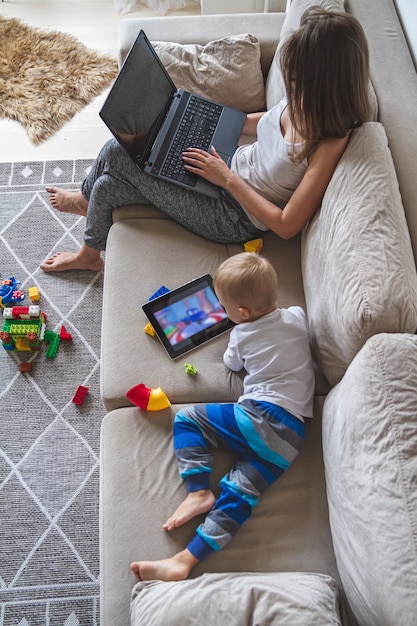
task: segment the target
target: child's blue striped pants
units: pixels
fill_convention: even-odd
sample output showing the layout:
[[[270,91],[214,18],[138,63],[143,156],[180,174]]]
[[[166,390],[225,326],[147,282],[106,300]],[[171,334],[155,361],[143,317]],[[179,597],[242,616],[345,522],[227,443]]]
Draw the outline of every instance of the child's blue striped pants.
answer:
[[[278,406],[270,403],[245,400],[241,403],[194,405],[181,410],[176,414],[174,424],[174,446],[181,478],[187,481],[189,492],[210,488],[210,477],[213,459],[209,445],[216,447],[224,443],[239,456],[234,468],[220,480],[220,495],[203,523],[197,528],[196,535],[186,547],[200,562],[214,551],[222,549],[231,539],[256,506],[261,493],[279,478],[297,456],[304,438],[304,422]]]

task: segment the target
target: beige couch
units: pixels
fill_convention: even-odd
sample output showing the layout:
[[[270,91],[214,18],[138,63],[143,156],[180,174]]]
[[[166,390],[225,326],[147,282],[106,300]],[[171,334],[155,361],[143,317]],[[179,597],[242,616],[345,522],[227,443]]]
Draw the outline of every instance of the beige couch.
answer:
[[[308,421],[305,447],[291,469],[264,495],[253,515],[229,546],[197,567],[187,582],[137,584],[132,601],[132,625],[205,624],[346,624],[411,626],[417,614],[417,336],[417,278],[414,258],[417,253],[417,179],[414,166],[417,147],[417,78],[392,0],[349,0],[345,5],[363,24],[370,44],[372,81],[378,101],[377,120],[356,131],[335,173],[319,211],[300,237],[287,241],[266,233],[262,253],[272,260],[280,277],[280,306],[300,304],[308,311],[317,376],[314,420]],[[188,403],[235,400],[241,391],[242,377],[226,370],[221,359],[228,337],[221,337],[181,359],[171,361],[158,341],[142,331],[146,322],[140,306],[162,285],[173,288],[203,273],[213,273],[223,259],[241,250],[242,246],[225,246],[203,241],[152,207],[126,207],[115,211],[106,254],[102,341],[101,393],[108,412],[102,427],[101,458],[101,625],[122,626],[129,624],[130,594],[136,582],[128,567],[131,560],[164,558],[180,550],[193,533],[197,519],[168,535],[160,526],[185,495],[173,455],[171,424],[176,411]],[[275,48],[296,23],[309,0],[294,0],[288,14],[175,17],[121,21],[120,56],[121,60],[141,27],[151,40],[202,44],[228,36],[249,32],[259,40],[268,108],[283,94]],[[126,390],[138,383],[165,389],[173,407],[159,412],[140,411],[126,399]],[[234,459],[227,452],[217,452],[213,486]],[[190,361],[198,370],[196,377],[185,374],[184,361]],[[341,0],[320,0],[320,5],[337,6]]]

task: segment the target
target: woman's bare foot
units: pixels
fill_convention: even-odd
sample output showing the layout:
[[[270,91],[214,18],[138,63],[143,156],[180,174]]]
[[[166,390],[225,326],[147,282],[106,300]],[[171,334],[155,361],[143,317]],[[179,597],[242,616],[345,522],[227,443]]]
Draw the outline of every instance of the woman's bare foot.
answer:
[[[49,198],[51,206],[60,212],[69,213],[86,217],[88,206],[88,201],[83,196],[80,190],[76,191],[71,191],[54,187],[46,187],[46,190],[49,194]]]
[[[104,262],[99,251],[91,248],[83,244],[81,248],[78,252],[68,252],[56,253],[44,261],[39,267],[45,272],[59,272],[71,270],[83,270],[100,271],[104,266]]]
[[[131,563],[130,568],[139,581],[157,580],[166,581],[176,581],[185,580],[194,566],[198,564],[198,560],[187,548],[172,557],[167,559],[155,561],[144,561]]]
[[[187,522],[196,516],[210,511],[215,502],[215,497],[213,493],[210,489],[206,489],[193,492],[190,492],[184,501],[179,506],[173,514],[163,525],[163,529],[170,531],[179,526]]]

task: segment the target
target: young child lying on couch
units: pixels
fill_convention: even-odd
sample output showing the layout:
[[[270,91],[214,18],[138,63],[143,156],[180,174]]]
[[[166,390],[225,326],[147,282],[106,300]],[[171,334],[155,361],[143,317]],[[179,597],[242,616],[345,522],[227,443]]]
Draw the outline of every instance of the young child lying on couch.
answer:
[[[169,532],[198,515],[208,514],[185,549],[166,560],[133,562],[130,567],[139,580],[159,579],[166,581],[185,579],[196,564],[226,546],[257,504],[261,493],[279,478],[297,456],[304,438],[304,417],[313,417],[314,376],[307,323],[303,310],[297,306],[281,309],[276,304],[278,281],[276,273],[269,261],[253,253],[244,252],[228,259],[219,268],[214,277],[214,287],[219,300],[236,326],[232,329],[228,346],[224,355],[224,364],[233,371],[246,370],[243,394],[236,403],[196,405],[178,411],[174,421],[174,447],[181,477],[187,482],[188,495],[162,527]],[[220,441],[239,454],[238,462],[220,482],[220,494],[217,500],[209,487],[213,461],[210,446],[217,446]]]

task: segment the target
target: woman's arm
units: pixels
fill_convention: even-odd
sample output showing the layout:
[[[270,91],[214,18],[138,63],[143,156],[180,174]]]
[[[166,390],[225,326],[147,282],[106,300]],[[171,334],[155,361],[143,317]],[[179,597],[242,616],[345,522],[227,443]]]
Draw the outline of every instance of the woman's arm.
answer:
[[[291,238],[299,233],[315,213],[319,206],[336,167],[349,141],[349,135],[344,138],[326,140],[319,145],[309,159],[309,164],[302,180],[283,210],[259,194],[247,184],[236,174],[232,172],[213,148],[210,154],[199,149],[191,149],[184,154],[184,161],[188,170],[196,173],[227,190],[233,197],[253,215],[279,236],[285,239]]]
[[[259,121],[266,112],[258,112],[256,113],[248,113],[244,126],[242,130],[242,135],[251,136],[257,136],[257,126]]]

